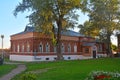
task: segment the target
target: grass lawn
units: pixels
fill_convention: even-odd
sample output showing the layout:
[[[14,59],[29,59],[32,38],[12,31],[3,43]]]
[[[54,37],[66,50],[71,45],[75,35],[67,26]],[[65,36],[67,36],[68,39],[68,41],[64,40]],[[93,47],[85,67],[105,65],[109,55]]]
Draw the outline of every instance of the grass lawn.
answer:
[[[16,65],[12,65],[2,64],[4,65],[0,65],[0,77],[4,75],[5,74],[6,74],[12,70],[12,69],[16,68]]]
[[[79,60],[69,61],[65,61],[49,62],[38,62],[30,63],[26,63],[27,67],[26,73],[27,72],[31,71],[36,73],[37,77],[37,80],[84,80],[88,75],[91,71],[100,71],[100,70],[116,72],[120,72],[120,58],[107,58],[103,59],[99,59],[83,60]],[[20,75],[17,76],[17,77],[12,80],[19,80]]]

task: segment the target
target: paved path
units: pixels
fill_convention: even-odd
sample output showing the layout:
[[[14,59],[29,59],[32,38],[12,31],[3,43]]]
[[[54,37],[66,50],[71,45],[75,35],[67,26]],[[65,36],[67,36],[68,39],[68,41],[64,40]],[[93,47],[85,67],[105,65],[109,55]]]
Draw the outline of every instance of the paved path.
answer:
[[[23,64],[18,64],[18,67],[12,70],[12,71],[0,78],[0,80],[10,80],[11,79],[16,75],[20,73],[21,73],[21,72],[26,70],[26,66]]]

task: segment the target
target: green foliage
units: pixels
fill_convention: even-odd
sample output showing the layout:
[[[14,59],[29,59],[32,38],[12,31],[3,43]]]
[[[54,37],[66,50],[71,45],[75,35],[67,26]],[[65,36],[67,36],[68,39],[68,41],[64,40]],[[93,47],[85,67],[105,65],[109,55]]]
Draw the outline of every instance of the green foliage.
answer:
[[[98,28],[94,26],[93,27],[93,23],[89,21],[86,21],[83,25],[79,25],[78,28],[80,28],[80,31],[79,32],[87,36],[91,36],[94,37],[99,35],[98,31],[99,33],[99,28]]]
[[[92,34],[95,30],[94,36],[96,36],[96,35],[100,37],[101,41],[102,41],[106,42],[107,46],[105,46],[109,49],[108,50],[107,54],[108,52],[110,56],[112,52],[111,49],[111,41],[110,37],[113,33],[114,31],[119,30],[120,30],[120,15],[119,17],[120,11],[119,12],[120,7],[119,5],[120,1],[118,0],[89,0],[87,4],[86,2],[86,7],[87,5],[86,9],[88,12],[88,13],[90,20],[89,18],[90,25],[88,22],[87,27],[85,24],[83,28],[89,33],[87,34]]]
[[[119,27],[120,21],[119,23],[120,19],[119,14],[120,14],[119,10],[120,6],[119,8],[119,2],[120,4],[119,0],[97,0],[93,1],[95,0],[89,0],[91,1],[87,3],[89,4],[86,4],[88,12],[88,14],[90,18],[89,22],[93,24],[91,26],[88,22],[88,24],[91,28],[92,30],[97,29],[97,31],[98,29],[97,34],[102,35],[104,35],[103,39],[104,38],[106,39],[107,36],[112,34],[114,30],[115,31],[116,29],[120,29],[120,25]],[[86,29],[86,26],[85,27]]]
[[[59,26],[60,22],[58,22],[60,19],[61,17],[62,25],[61,24],[62,28],[66,28],[65,27],[69,28],[70,26],[71,24],[71,26],[74,25],[75,21],[74,23],[73,20],[71,22],[71,18],[72,19],[76,20],[76,19],[78,15],[76,14],[75,13],[75,9],[78,9],[82,7],[80,6],[82,6],[80,1],[83,1],[81,0],[24,0],[20,3],[19,4],[19,5],[15,8],[14,15],[17,15],[18,12],[23,12],[27,10],[30,10],[32,12],[31,15],[28,15],[29,19],[31,23],[32,24],[36,26],[34,27],[40,27],[41,30],[42,28],[42,30],[47,32],[51,32],[54,24],[52,23],[56,22],[59,29]],[[68,24],[69,26],[69,27],[67,26]]]
[[[117,51],[118,49],[116,45],[112,44],[111,47],[113,51]]]
[[[26,73],[21,75],[20,80],[37,80],[37,78],[35,74],[28,72]]]

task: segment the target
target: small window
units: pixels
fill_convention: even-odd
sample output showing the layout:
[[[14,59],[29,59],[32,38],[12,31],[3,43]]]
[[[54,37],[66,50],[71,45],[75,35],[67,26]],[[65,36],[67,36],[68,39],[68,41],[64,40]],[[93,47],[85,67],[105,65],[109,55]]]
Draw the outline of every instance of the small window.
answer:
[[[50,46],[47,42],[46,47],[46,52],[50,52]]]
[[[27,45],[27,52],[30,52],[30,46],[28,42]]]
[[[17,48],[17,52],[20,52],[20,45],[18,43]]]
[[[41,42],[39,45],[39,52],[43,52],[43,46]]]
[[[61,52],[64,53],[65,49],[64,48],[64,44],[62,42],[61,48]]]
[[[55,56],[54,60],[58,59],[56,58]]]
[[[71,59],[71,57],[68,57],[68,59]]]
[[[54,47],[54,53],[58,52],[57,51],[57,47],[55,45]]]
[[[68,48],[68,52],[71,52],[71,47],[69,43]]]
[[[98,51],[102,51],[102,44],[99,44],[98,47]]]
[[[22,52],[24,52],[24,45],[22,45]]]
[[[46,58],[46,60],[49,60],[49,58]]]
[[[85,53],[89,53],[89,48],[85,48]]]
[[[74,45],[74,50],[75,54],[77,51],[77,47],[78,46]]]
[[[13,52],[17,51],[16,50],[16,48],[14,44],[13,46]]]

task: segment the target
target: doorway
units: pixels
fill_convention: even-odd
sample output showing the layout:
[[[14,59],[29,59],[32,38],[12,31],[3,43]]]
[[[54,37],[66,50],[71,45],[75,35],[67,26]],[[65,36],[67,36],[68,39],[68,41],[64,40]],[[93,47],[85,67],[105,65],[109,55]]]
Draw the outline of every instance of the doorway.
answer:
[[[96,50],[94,50],[93,53],[93,58],[96,58]]]

